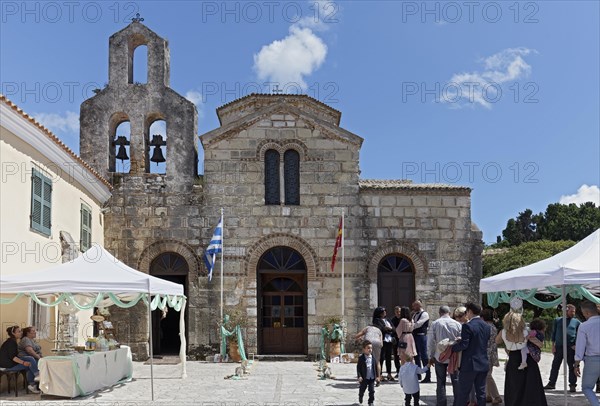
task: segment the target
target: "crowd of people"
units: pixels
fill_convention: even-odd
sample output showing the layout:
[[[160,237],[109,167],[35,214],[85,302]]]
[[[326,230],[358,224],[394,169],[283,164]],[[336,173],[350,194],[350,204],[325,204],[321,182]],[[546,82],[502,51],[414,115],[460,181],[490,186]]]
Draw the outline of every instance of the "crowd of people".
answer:
[[[39,377],[38,361],[42,358],[41,346],[36,341],[37,332],[36,328],[32,326],[21,329],[17,324],[6,329],[8,337],[0,347],[0,367],[7,371],[16,371],[27,370],[28,390],[33,393],[41,393],[38,387]]]
[[[408,307],[395,306],[394,317],[388,319],[386,309],[380,306],[374,310],[372,323],[355,336],[355,340],[362,340],[363,353],[359,358],[357,369],[360,385],[358,402],[362,405],[365,392],[369,388],[368,405],[374,404],[376,386],[382,382],[399,380],[405,396],[405,405],[419,404],[420,384],[431,382],[431,368],[436,372],[436,406],[443,406],[483,406],[487,403],[511,406],[547,406],[545,390],[554,390],[562,360],[568,363],[570,392],[576,392],[578,378],[582,377],[581,388],[590,405],[599,406],[596,394],[600,388],[600,307],[588,301],[581,304],[581,312],[586,321],[575,319],[576,307],[570,304],[566,307],[567,355],[563,354],[563,321],[561,316],[554,320],[551,337],[554,358],[548,384],[544,386],[539,366],[546,330],[546,323],[537,317],[527,323],[523,315],[521,300],[516,298],[511,303],[511,309],[503,319],[500,332],[496,326],[493,309],[484,309],[477,303],[468,303],[452,311],[448,306],[440,306],[437,319],[431,321],[421,302],[417,300],[411,305],[412,313]],[[492,375],[493,367],[499,367],[498,346],[503,346],[506,352],[504,399],[500,393]],[[449,376],[453,395],[451,403],[446,392],[446,381]],[[397,372],[393,376],[392,359]],[[583,361],[583,373],[580,366]]]

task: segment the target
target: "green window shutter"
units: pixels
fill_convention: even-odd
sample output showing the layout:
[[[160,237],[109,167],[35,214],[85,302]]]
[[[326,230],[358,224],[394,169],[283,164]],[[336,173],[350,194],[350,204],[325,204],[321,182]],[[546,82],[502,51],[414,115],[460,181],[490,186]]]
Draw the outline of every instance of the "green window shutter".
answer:
[[[44,234],[49,235],[51,234],[51,205],[52,201],[51,197],[52,193],[52,183],[50,179],[34,168],[32,172],[32,194],[31,207],[30,224],[31,228]]]
[[[89,207],[82,203],[80,212],[81,214],[80,240],[80,250],[83,252],[87,251],[91,247],[92,235],[92,223],[91,210]]]

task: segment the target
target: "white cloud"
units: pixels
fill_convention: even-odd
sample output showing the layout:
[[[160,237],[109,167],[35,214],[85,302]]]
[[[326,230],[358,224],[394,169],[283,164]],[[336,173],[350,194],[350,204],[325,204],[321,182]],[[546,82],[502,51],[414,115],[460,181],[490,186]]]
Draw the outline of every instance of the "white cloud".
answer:
[[[190,90],[185,93],[185,98],[191,102],[195,105],[196,105],[198,112],[198,118],[201,119],[204,117],[204,108],[205,102],[202,93],[199,92],[195,90]]]
[[[562,195],[558,203],[563,204],[567,204],[574,203],[578,205],[587,202],[592,202],[596,204],[596,206],[600,206],[600,189],[597,185],[593,185],[589,186],[585,184],[578,189],[576,194],[570,195]]]
[[[289,28],[290,35],[281,40],[275,40],[271,44],[263,46],[259,53],[254,55],[254,68],[260,80],[267,80],[280,84],[280,88],[284,88],[286,84],[296,84],[304,90],[307,86],[304,77],[311,74],[324,63],[327,53],[327,47],[323,40],[314,34],[310,28],[294,25]]]
[[[53,113],[32,113],[32,116],[41,124],[56,133],[61,132],[79,133],[79,114],[68,110],[64,115]]]
[[[309,12],[299,20],[295,25],[301,28],[308,28],[317,31],[324,31],[329,28],[328,24],[340,22],[337,17],[340,7],[339,3],[335,3],[330,0],[317,0],[309,2]]]
[[[444,86],[445,90],[442,94],[441,102],[452,103],[451,107],[458,108],[469,106],[474,107],[478,105],[489,109],[494,101],[498,100],[501,96],[503,91],[501,84],[521,79],[530,75],[532,67],[522,58],[537,51],[521,47],[519,48],[508,48],[481,60],[484,66],[484,70],[465,73],[454,74],[448,83]]]

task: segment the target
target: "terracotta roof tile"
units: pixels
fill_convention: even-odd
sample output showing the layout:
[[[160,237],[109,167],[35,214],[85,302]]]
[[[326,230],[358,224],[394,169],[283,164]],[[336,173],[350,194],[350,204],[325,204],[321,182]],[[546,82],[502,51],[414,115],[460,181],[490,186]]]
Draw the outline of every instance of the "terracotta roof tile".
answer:
[[[0,94],[0,101],[5,103],[9,107],[38,128],[57,145],[70,155],[78,162],[95,176],[112,191],[112,185],[89,165],[89,164],[84,161],[68,147],[54,134],[31,116],[24,111],[2,94]]]
[[[275,98],[285,96],[294,97],[305,98],[327,108],[340,115],[342,114],[339,110],[335,109],[328,105],[310,96],[303,94],[280,94],[258,93],[252,93],[234,100],[221,106],[216,109],[218,113],[218,111],[243,100],[253,97]]]
[[[389,190],[463,190],[467,191],[472,189],[467,187],[448,184],[437,184],[417,183],[413,183],[412,180],[390,180],[368,179],[359,180],[359,189],[366,189]]]

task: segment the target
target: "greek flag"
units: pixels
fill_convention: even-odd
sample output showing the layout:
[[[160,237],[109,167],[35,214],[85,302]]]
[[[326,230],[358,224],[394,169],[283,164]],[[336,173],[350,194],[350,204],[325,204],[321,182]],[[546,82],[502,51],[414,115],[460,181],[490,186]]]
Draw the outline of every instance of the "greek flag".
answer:
[[[205,252],[204,261],[208,270],[208,278],[211,282],[216,256],[216,254],[222,252],[223,244],[222,236],[223,234],[223,218],[221,217],[220,221],[216,227],[211,240]]]

